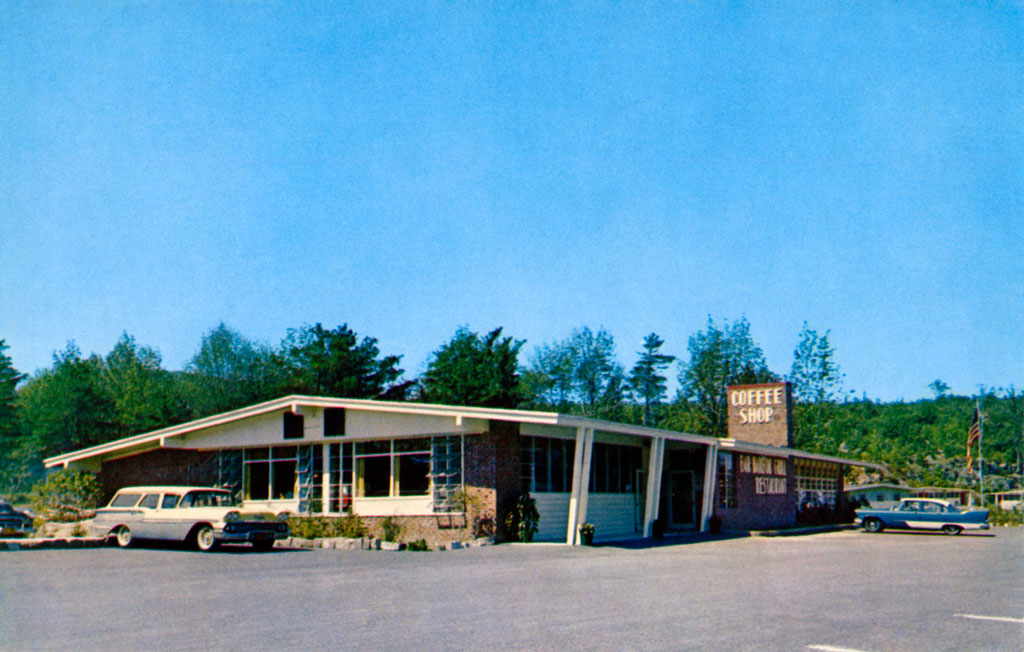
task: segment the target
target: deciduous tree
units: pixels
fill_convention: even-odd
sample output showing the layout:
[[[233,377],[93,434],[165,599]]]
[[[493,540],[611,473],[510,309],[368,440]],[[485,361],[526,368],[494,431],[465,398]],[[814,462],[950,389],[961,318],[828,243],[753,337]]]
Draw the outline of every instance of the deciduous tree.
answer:
[[[775,381],[776,377],[768,368],[762,351],[751,337],[749,324],[745,318],[718,327],[709,315],[706,329],[691,336],[688,343],[689,360],[683,367],[679,375],[680,389],[680,398],[688,409],[698,418],[699,430],[704,434],[722,437],[727,435],[727,400],[726,389],[727,385],[758,383]]]

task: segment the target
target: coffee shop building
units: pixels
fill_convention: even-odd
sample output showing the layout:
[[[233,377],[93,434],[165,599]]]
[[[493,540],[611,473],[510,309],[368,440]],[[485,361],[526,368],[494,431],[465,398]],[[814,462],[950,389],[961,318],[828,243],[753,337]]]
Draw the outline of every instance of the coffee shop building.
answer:
[[[433,544],[490,534],[506,539],[505,520],[522,492],[530,494],[540,515],[536,540],[580,544],[579,526],[593,523],[598,541],[626,540],[687,531],[772,529],[795,526],[806,511],[837,511],[842,509],[844,467],[872,464],[792,449],[792,397],[788,383],[728,387],[729,438],[718,438],[548,412],[300,396],[291,396],[49,458],[46,467],[80,469],[98,473],[107,496],[124,486],[182,484],[232,488],[250,507],[332,518],[355,514],[373,531],[388,517],[402,526],[405,539],[424,539]]]

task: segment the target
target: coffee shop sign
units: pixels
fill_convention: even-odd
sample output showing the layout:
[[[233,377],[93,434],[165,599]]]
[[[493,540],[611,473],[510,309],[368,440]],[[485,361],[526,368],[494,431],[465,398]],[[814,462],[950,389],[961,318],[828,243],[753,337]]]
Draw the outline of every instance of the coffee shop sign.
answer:
[[[761,424],[770,423],[775,411],[774,405],[782,405],[784,398],[784,390],[782,386],[776,387],[741,389],[733,390],[730,395],[730,402],[735,407],[739,407],[739,413],[740,424]]]

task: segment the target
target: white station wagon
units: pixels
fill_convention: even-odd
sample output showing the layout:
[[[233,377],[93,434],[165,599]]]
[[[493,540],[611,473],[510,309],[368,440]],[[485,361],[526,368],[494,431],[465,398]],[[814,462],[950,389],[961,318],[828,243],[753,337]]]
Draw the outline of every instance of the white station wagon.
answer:
[[[135,539],[169,540],[185,542],[202,551],[213,551],[221,543],[250,543],[256,550],[269,550],[276,540],[290,536],[285,514],[276,517],[260,513],[244,514],[230,491],[206,487],[180,486],[139,486],[122,488],[115,495],[108,506],[97,510],[92,527],[101,536],[113,536],[120,547],[129,547]]]

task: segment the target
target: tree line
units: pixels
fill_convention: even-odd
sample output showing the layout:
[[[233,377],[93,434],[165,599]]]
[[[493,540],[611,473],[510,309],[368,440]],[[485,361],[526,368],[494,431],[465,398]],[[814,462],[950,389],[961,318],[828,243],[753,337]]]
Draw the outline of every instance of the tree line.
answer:
[[[912,403],[881,403],[842,389],[842,374],[828,336],[804,325],[797,338],[792,365],[785,375],[771,371],[746,319],[718,323],[709,317],[705,327],[689,337],[685,360],[661,351],[666,341],[653,331],[641,341],[630,369],[621,365],[612,334],[582,326],[561,340],[542,344],[524,356],[525,341],[504,334],[501,327],[480,334],[464,326],[433,352],[421,377],[406,379],[399,355],[382,355],[375,338],[356,334],[346,323],[332,329],[318,323],[288,330],[278,346],[255,342],[222,323],[204,334],[193,357],[178,371],[164,370],[159,353],[125,332],[106,356],[84,355],[73,342],[54,354],[51,367],[26,376],[15,370],[0,339],[0,493],[23,493],[43,475],[41,462],[46,457],[291,394],[546,410],[721,437],[727,434],[727,385],[789,380],[794,386],[796,446],[810,451],[885,462],[900,478],[924,484],[970,484],[963,470],[964,444],[974,405],[973,398],[948,396],[948,387],[939,379],[930,384],[936,398]],[[980,397],[986,417],[986,468],[1008,486],[1021,463],[1023,397],[1013,388],[982,389]],[[668,397],[668,379],[674,365],[678,387],[676,395]]]

